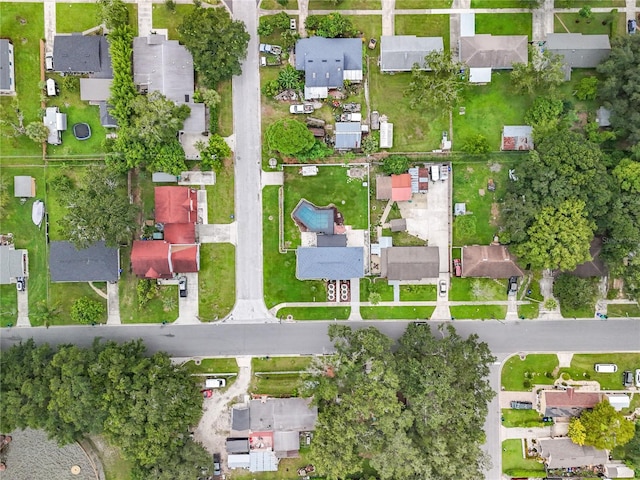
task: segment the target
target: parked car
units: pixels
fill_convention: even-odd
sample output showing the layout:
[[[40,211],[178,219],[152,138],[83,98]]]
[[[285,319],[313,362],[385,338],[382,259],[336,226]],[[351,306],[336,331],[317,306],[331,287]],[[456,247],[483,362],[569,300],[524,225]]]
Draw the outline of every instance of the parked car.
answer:
[[[634,383],[633,372],[631,371],[624,371],[623,376],[623,386],[626,387],[633,387]]]
[[[510,295],[514,295],[517,293],[518,287],[518,281],[517,277],[513,276],[509,278],[508,288],[508,292],[506,292]]]
[[[259,44],[259,51],[262,53],[268,53],[274,55],[279,55],[283,52],[281,47],[277,45],[265,44]]]
[[[454,273],[456,277],[461,277],[461,260],[459,259],[454,259],[453,263],[454,267]]]
[[[368,48],[374,50],[377,44],[377,40],[375,38],[371,38],[368,45]]]
[[[594,365],[594,368],[595,372],[600,373],[613,373],[617,372],[618,368],[616,364],[609,364],[599,363]]]
[[[439,294],[441,297],[445,297],[447,293],[447,282],[444,280],[440,280],[439,283],[439,289],[438,287]]]
[[[181,277],[180,277],[178,282],[179,290],[179,296],[183,298],[187,298],[187,278],[183,276]]]
[[[202,392],[204,398],[211,398],[213,395],[213,390],[209,389],[204,389],[200,391]]]
[[[636,369],[635,372],[635,379],[636,387],[640,388],[640,369]]]
[[[54,67],[53,66],[53,57],[52,55],[48,55],[46,56],[45,57],[45,67],[47,71],[52,71]]]
[[[636,20],[632,19],[630,20],[628,20],[628,32],[629,34],[633,34],[636,32],[637,28],[637,24]]]
[[[222,388],[226,386],[226,380],[224,379],[213,378],[209,378],[205,380],[205,388],[209,389],[210,388]]]
[[[19,277],[18,279],[17,277],[16,285],[17,291],[25,291],[26,287],[26,283],[24,278],[23,277]]]
[[[220,476],[221,474],[221,456],[219,453],[215,453],[213,456],[214,470],[214,476]]]
[[[291,18],[290,21],[290,29],[293,30],[297,30],[297,23],[295,18]]]
[[[293,114],[308,114],[313,113],[314,109],[313,105],[309,104],[292,104],[294,105],[290,105],[290,113]]]

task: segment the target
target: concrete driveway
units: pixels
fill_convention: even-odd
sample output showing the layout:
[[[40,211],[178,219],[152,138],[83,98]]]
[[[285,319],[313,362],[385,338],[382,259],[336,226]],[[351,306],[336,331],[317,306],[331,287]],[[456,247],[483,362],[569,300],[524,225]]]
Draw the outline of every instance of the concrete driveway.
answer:
[[[173,323],[178,324],[196,324],[201,323],[198,316],[199,306],[198,272],[181,274],[187,278],[187,297],[179,297],[179,318]]]
[[[31,326],[29,319],[28,296],[28,278],[25,282],[27,286],[24,291],[17,291],[17,319],[16,326]]]

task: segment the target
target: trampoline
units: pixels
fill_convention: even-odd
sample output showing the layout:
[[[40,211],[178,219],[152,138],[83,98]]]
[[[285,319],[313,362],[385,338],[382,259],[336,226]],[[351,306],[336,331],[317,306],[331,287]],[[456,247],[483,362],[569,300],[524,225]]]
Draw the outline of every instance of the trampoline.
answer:
[[[88,140],[91,136],[91,131],[90,126],[86,123],[77,123],[73,125],[73,133],[76,139],[81,140]]]

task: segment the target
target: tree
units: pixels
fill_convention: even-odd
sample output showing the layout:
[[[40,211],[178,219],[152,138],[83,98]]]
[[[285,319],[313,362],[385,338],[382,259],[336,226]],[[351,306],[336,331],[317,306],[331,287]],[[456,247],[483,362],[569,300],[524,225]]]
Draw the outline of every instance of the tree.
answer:
[[[100,302],[92,300],[88,297],[84,296],[75,301],[71,310],[71,317],[72,321],[82,324],[91,324],[99,322],[106,311],[104,305]]]
[[[429,67],[432,71],[424,71],[420,65],[416,64],[412,67],[411,81],[404,94],[410,100],[410,108],[414,109],[421,108],[437,111],[449,111],[462,99],[464,88],[468,81],[467,75],[460,72],[467,70],[464,64],[454,60],[448,51],[432,51],[425,58],[425,66]]]
[[[591,19],[593,16],[591,9],[591,7],[587,5],[585,5],[580,9],[578,13],[580,17],[587,19]]]
[[[47,139],[49,135],[49,131],[48,127],[41,122],[31,122],[26,126],[25,131],[26,136],[36,143],[44,143]]]
[[[302,77],[302,73],[289,64],[287,64],[284,68],[279,71],[277,80],[280,90],[292,89],[295,90],[300,90],[304,88],[304,81]]]
[[[376,292],[372,292],[369,294],[368,301],[373,305],[378,305],[382,299],[381,294]]]
[[[335,12],[327,15],[311,15],[307,17],[305,24],[307,31],[321,37],[330,38],[339,38],[354,37],[355,31],[351,19],[339,13]]]
[[[597,292],[596,286],[592,280],[578,277],[567,273],[563,273],[556,278],[553,284],[553,295],[559,300],[561,305],[568,308],[576,309],[590,305],[593,305]]]
[[[221,171],[224,164],[223,161],[231,156],[231,150],[224,138],[217,134],[209,136],[209,141],[206,145],[202,142],[197,142],[196,147],[200,153],[201,163],[202,168],[213,170],[217,173]]]
[[[580,100],[595,100],[597,93],[598,86],[599,82],[596,76],[592,76],[582,78],[578,84],[575,96]]]
[[[297,154],[303,153],[311,149],[315,142],[313,135],[304,123],[291,119],[284,119],[276,122],[268,127],[265,136],[269,150],[278,152],[284,155],[294,156]]]
[[[563,60],[561,56],[553,54],[548,50],[542,52],[537,48],[529,46],[529,56],[532,60],[527,63],[514,63],[513,68],[510,75],[513,86],[517,92],[525,94],[533,94],[537,92],[552,92],[563,83],[564,79]]]
[[[637,194],[640,193],[640,161],[633,161],[629,159],[623,159],[614,169],[612,173],[623,191]]]
[[[516,246],[514,250],[522,259],[524,264],[531,264],[532,268],[549,269],[573,270],[576,266],[587,261],[591,260],[590,245],[595,227],[594,223],[588,219],[588,214],[585,210],[585,203],[581,200],[565,200],[557,208],[552,206],[543,208],[535,218],[534,222],[528,230],[528,240]]]
[[[391,155],[385,158],[382,165],[382,169],[384,173],[388,175],[395,174],[400,174],[404,173],[408,170],[409,166],[409,158],[405,156],[399,155]]]
[[[183,23],[177,28],[181,41],[192,54],[194,61],[194,66],[203,84],[209,88],[215,89],[219,83],[241,73],[241,61],[246,58],[249,36],[242,21],[232,20],[225,8],[196,8],[185,17]]]
[[[129,13],[125,3],[121,0],[99,0],[100,12],[100,16],[102,21],[109,30],[113,30],[128,24],[129,17]]]
[[[104,240],[108,246],[116,246],[129,243],[135,226],[135,219],[136,207],[130,204],[120,180],[103,168],[93,168],[90,173],[81,178],[75,188],[60,193],[60,204],[67,210],[59,224],[61,234],[79,248],[84,248],[97,241]]]
[[[372,132],[367,135],[363,137],[361,146],[364,154],[369,155],[376,153],[379,149],[379,132]]]
[[[574,443],[578,445],[583,446],[585,442],[586,438],[586,433],[585,428],[578,417],[572,417],[569,424],[568,431],[568,436],[572,441]]]
[[[477,134],[467,139],[462,147],[462,151],[472,154],[484,154],[490,152],[490,147],[487,138],[481,134]]]
[[[631,144],[640,142],[640,95],[638,95],[638,87],[640,83],[640,35],[626,35],[613,39],[611,54],[597,67],[597,71],[605,77],[599,86],[599,93],[606,106],[611,109],[611,125],[620,138],[626,139]]]
[[[221,96],[216,90],[210,89],[206,89],[199,90],[201,97],[202,101],[209,109],[213,109],[218,106],[221,100]]]
[[[546,136],[558,127],[563,110],[563,104],[561,100],[547,96],[537,96],[532,105],[527,111],[524,118],[525,122],[533,127],[536,140]]]
[[[634,437],[635,429],[634,423],[626,418],[612,407],[606,399],[598,404],[590,411],[584,411],[580,417],[580,421],[584,427],[585,433],[584,444],[594,446],[595,448],[611,450],[616,446],[621,446],[626,444]]]
[[[110,94],[109,103],[112,107],[111,114],[117,121],[120,128],[128,126],[132,112],[131,104],[133,100],[137,95],[137,91],[133,81],[132,66],[132,62],[133,50],[132,43],[134,35],[132,28],[125,24],[112,30],[108,36],[109,48],[109,52],[111,59],[113,74],[113,78],[110,90]]]

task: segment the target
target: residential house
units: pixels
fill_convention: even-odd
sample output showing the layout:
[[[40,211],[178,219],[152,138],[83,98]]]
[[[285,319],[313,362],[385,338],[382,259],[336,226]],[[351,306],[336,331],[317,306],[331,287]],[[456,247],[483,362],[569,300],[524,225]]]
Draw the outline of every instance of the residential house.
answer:
[[[19,198],[30,198],[35,197],[36,193],[36,181],[34,177],[28,176],[14,176],[14,197]]]
[[[54,37],[53,54],[53,70],[60,73],[67,74],[90,74],[95,78],[113,78],[108,42],[105,36],[99,35],[83,35],[79,33],[75,33],[70,35],[57,35]]]
[[[585,35],[581,33],[553,33],[547,35],[545,47],[551,53],[562,56],[566,65],[571,68],[594,68],[610,55],[611,47],[608,35]]]
[[[417,282],[434,280],[439,277],[440,267],[439,247],[415,247],[397,247],[385,248],[381,250],[381,277],[386,278],[390,281],[405,282]]]
[[[300,247],[296,249],[296,277],[300,280],[310,280],[314,279],[319,280],[346,280],[364,277],[364,248],[358,246],[348,247],[318,246],[316,247]]]
[[[49,133],[47,143],[53,145],[60,145],[62,142],[62,132],[67,130],[67,115],[60,112],[58,107],[47,107],[45,110],[45,115],[43,118],[43,123],[49,129]]]
[[[533,134],[532,126],[522,125],[520,126],[504,126],[502,131],[501,150],[504,151],[526,151],[534,149]]]
[[[412,194],[412,176],[408,173],[403,173],[405,174],[386,176],[380,176],[376,177],[376,199],[381,200],[404,201],[411,200]]]
[[[501,245],[493,245],[485,246],[476,245],[462,247],[462,277],[478,277],[500,279],[515,276],[522,277],[524,273],[506,247]]]
[[[468,36],[461,36],[459,40],[459,60],[469,66],[469,80],[473,83],[486,83],[490,81],[490,70],[499,70],[512,69],[514,63],[528,63],[528,39],[527,35],[496,36],[488,34],[475,34]]]
[[[604,465],[608,460],[607,452],[590,446],[581,446],[574,443],[568,438],[559,438],[555,439],[541,439],[538,443],[541,450],[540,455],[544,459],[546,467],[549,469],[582,467]]]
[[[120,265],[119,260],[119,249],[106,246],[104,241],[97,242],[86,248],[78,249],[70,242],[64,241],[52,241],[49,246],[49,269],[52,282],[117,282],[119,278]]]
[[[421,70],[431,70],[430,66],[425,64],[425,57],[432,52],[442,52],[444,48],[442,37],[418,37],[414,35],[395,35],[391,36],[382,36],[380,44],[380,70],[383,72],[410,72],[416,63]]]
[[[16,95],[15,72],[14,47],[10,40],[6,39],[0,39],[0,95]]]
[[[605,396],[611,406],[617,411],[621,411],[621,410],[629,408],[631,400],[629,396],[625,394],[608,394],[605,394]]]
[[[0,268],[0,285],[12,284],[16,282],[18,278],[28,277],[28,251],[25,249],[16,249],[14,244],[6,243],[0,245],[0,264],[3,268]]]
[[[600,277],[606,276],[608,274],[608,270],[604,262],[600,256],[602,250],[603,242],[602,237],[594,237],[590,245],[590,252],[591,260],[578,265],[571,273],[573,275],[581,278]]]
[[[295,69],[305,72],[305,86],[304,93],[305,99],[327,98],[330,89],[342,89],[344,81],[361,82],[363,77],[362,66],[362,41],[358,38],[324,38],[315,36],[298,40],[295,47]]]
[[[544,390],[541,397],[541,411],[543,411],[545,416],[557,418],[568,418],[580,415],[583,410],[592,408],[602,400],[602,394],[598,392],[582,392],[571,387],[564,390]]]
[[[361,124],[358,122],[336,122],[335,131],[335,142],[334,146],[336,150],[348,150],[359,149],[361,146],[361,138],[362,134],[361,129]]]

